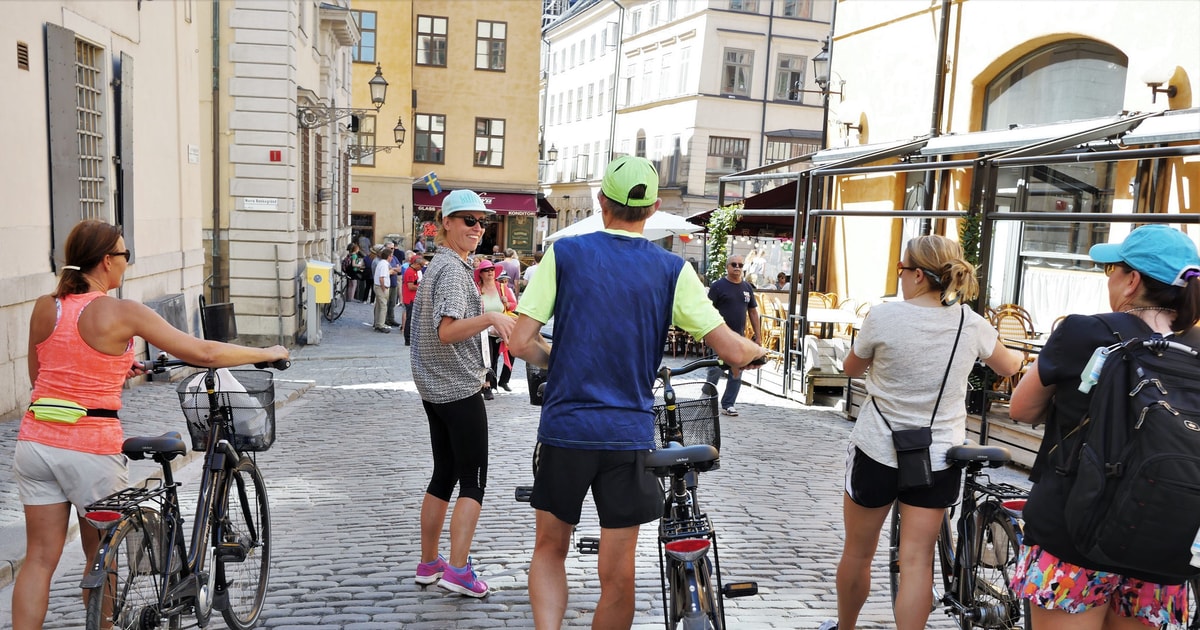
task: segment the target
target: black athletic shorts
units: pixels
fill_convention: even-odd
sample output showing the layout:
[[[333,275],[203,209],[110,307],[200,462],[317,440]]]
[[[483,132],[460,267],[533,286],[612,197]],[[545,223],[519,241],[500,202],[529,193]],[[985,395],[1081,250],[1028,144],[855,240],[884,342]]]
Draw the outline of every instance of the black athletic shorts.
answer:
[[[536,509],[550,512],[563,521],[573,525],[578,524],[586,494],[591,489],[601,527],[613,529],[637,526],[661,517],[664,492],[656,476],[645,470],[646,450],[625,451],[591,450],[562,448],[538,443],[536,450],[536,472],[531,504]]]
[[[961,468],[956,466],[933,473],[934,483],[932,487],[902,491],[898,490],[898,469],[884,465],[870,458],[855,446],[851,444],[846,462],[845,492],[857,504],[867,508],[883,507],[897,500],[907,505],[925,508],[945,508],[957,503],[961,486]]]

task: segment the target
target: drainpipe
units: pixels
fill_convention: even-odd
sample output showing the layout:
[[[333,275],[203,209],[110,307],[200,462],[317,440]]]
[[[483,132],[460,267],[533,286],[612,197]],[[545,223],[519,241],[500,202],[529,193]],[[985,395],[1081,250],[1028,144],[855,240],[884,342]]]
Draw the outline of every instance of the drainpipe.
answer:
[[[937,64],[935,71],[934,93],[932,107],[930,133],[931,137],[939,137],[942,124],[946,72],[945,68],[947,56],[950,4],[950,0],[942,0],[940,28],[939,27]],[[935,175],[934,171],[930,170],[925,173],[924,184],[923,210],[932,210],[935,199],[934,191]],[[929,234],[932,229],[932,219],[922,219],[921,234]]]
[[[765,165],[766,161],[765,154],[765,147],[766,143],[765,134],[765,125],[767,110],[767,106],[769,101],[770,81],[769,72],[767,72],[764,82],[764,94],[761,103],[761,114],[759,139],[760,143],[760,159],[759,166]],[[770,67],[773,32],[774,6],[775,2],[770,2],[769,5],[766,54],[767,66]],[[747,195],[743,185],[743,198]],[[755,182],[760,185],[762,182]]]
[[[609,0],[619,7],[617,35],[614,56],[614,69],[612,90],[613,94],[612,105],[610,109],[610,147],[608,155],[608,162],[614,158],[616,140],[615,135],[617,111],[617,101],[619,93],[618,85],[623,37],[624,14],[627,9],[617,0]]]
[[[219,146],[220,136],[220,108],[219,104],[220,92],[219,88],[220,80],[219,66],[220,50],[219,24],[220,20],[220,2],[214,1],[212,5],[212,104],[211,108],[212,158],[212,211],[211,252],[212,270],[211,297],[212,303],[227,302],[223,289],[228,284],[223,281],[224,277],[220,244],[220,196],[221,192],[220,181],[220,157],[222,153]]]

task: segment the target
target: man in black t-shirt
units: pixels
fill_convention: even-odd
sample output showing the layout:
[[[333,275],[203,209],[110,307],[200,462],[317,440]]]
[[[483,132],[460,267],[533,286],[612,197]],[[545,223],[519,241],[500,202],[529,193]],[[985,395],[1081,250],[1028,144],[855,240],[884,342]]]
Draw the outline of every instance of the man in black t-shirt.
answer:
[[[736,332],[744,334],[748,316],[753,332],[752,339],[760,344],[760,319],[755,298],[753,285],[743,279],[744,267],[744,257],[734,255],[728,258],[726,265],[726,276],[713,282],[707,295],[722,316],[726,324]],[[725,392],[721,399],[721,407],[725,415],[738,416],[735,404],[741,386],[740,375],[742,370],[730,367],[729,372],[729,379]]]

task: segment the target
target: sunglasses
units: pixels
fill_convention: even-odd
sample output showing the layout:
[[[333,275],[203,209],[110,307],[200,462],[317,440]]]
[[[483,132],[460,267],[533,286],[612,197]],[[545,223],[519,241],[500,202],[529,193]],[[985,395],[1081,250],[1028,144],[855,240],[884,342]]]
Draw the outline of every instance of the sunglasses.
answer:
[[[731,262],[727,264],[733,268],[742,268],[744,267],[744,263]]]
[[[126,250],[124,251],[112,252],[106,255],[113,256],[123,256],[128,264],[131,258],[131,250]]]
[[[467,228],[472,228],[480,224],[486,228],[491,222],[485,218],[478,218],[468,215],[459,216]]]
[[[1129,269],[1128,266],[1123,263],[1106,263],[1103,268],[1106,276],[1111,276],[1115,270],[1119,268],[1124,269]]]

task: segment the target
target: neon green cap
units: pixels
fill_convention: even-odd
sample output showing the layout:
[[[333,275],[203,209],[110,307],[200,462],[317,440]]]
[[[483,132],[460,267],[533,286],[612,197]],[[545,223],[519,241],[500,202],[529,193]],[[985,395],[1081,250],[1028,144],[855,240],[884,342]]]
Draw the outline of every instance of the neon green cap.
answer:
[[[630,156],[623,156],[615,159],[609,163],[602,181],[602,191],[605,196],[619,204],[632,207],[644,207],[653,205],[658,199],[658,188],[659,176],[653,164],[645,158]]]

